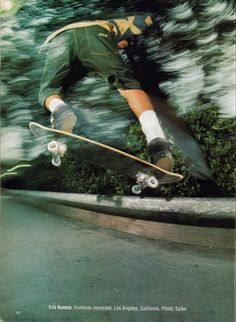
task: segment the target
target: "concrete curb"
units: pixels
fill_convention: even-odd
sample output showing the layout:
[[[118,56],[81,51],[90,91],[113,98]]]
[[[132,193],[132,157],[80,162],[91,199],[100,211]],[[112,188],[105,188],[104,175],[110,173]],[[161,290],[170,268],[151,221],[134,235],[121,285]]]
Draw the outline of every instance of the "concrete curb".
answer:
[[[236,208],[235,199],[231,198],[174,198],[170,201],[160,198],[143,198],[132,196],[127,197],[117,196],[112,197],[95,195],[68,193],[64,193],[37,191],[13,190],[9,190],[8,192],[15,195],[24,196],[31,199],[42,199],[54,203],[71,206],[82,209],[98,212],[125,217],[169,223],[188,225],[211,227],[231,228],[235,228]]]
[[[156,222],[110,215],[90,211],[46,202],[45,204],[41,203],[40,206],[45,209],[61,215],[78,219],[78,220],[86,222],[128,233],[141,236],[153,240],[159,240],[205,247],[226,248],[230,249],[234,248],[235,233],[234,229],[199,227]]]
[[[235,229],[233,229],[235,221],[235,203],[233,199],[194,199],[180,198],[169,201],[162,199],[152,199],[150,198],[142,199],[135,197],[107,197],[94,195],[72,194],[32,191],[12,190],[7,192],[25,202],[44,209],[53,213],[73,218],[90,223],[155,240],[162,240],[172,242],[188,244],[196,246],[223,248],[231,249],[235,248]],[[188,224],[182,224],[185,220]],[[169,220],[161,220],[159,220],[164,218]]]

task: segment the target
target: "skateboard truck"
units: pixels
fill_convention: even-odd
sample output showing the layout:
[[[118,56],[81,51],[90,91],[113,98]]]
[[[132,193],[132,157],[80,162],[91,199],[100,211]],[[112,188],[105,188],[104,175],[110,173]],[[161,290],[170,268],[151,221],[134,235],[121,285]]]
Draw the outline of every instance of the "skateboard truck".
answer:
[[[66,153],[67,147],[65,143],[61,141],[51,140],[53,141],[49,142],[47,147],[49,152],[52,154],[52,161],[51,161],[53,166],[59,167],[61,164],[61,159],[64,155]]]
[[[159,183],[156,177],[155,176],[151,176],[140,172],[136,174],[136,186],[135,184],[132,188],[132,192],[137,195],[141,193],[142,191],[143,190],[148,187],[154,189],[158,187]]]

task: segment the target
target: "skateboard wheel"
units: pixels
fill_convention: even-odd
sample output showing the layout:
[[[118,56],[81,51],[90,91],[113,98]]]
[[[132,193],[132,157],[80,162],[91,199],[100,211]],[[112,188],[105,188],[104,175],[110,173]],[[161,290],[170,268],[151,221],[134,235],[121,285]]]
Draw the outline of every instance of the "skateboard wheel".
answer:
[[[59,147],[58,142],[57,142],[53,140],[54,141],[49,142],[47,148],[48,146],[48,151],[55,154],[56,153],[58,153]]]
[[[139,185],[134,185],[131,190],[132,190],[132,193],[138,195],[140,194],[142,190]]]
[[[157,188],[159,184],[157,179],[153,176],[152,176],[148,178],[146,184],[147,182],[147,186],[151,188]]]
[[[57,157],[53,157],[52,160],[52,165],[58,167],[61,165],[61,160],[59,156],[55,156]]]
[[[65,143],[61,143],[59,146],[59,152],[62,157],[63,157],[67,150],[67,145]]]

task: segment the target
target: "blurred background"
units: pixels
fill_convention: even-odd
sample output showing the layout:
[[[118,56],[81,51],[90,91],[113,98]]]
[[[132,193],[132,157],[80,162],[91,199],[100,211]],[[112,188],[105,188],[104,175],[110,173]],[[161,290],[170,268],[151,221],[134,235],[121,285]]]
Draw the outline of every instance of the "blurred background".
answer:
[[[132,46],[120,52],[146,90],[152,95],[162,111],[172,111],[162,119],[166,122],[166,133],[173,144],[172,148],[175,159],[174,171],[185,175],[185,179],[179,183],[163,188],[154,194],[169,196],[175,195],[186,196],[229,196],[234,194],[235,174],[234,175],[235,162],[234,152],[235,132],[235,10],[233,1],[224,0],[184,1],[145,0],[120,1],[104,0],[76,1],[68,0],[58,1],[30,0],[26,2],[15,0],[1,1],[1,140],[1,159],[2,183],[4,187],[58,191],[115,194],[130,194],[130,180],[105,169],[77,161],[75,152],[68,153],[63,166],[59,169],[52,167],[44,146],[38,144],[29,130],[28,123],[33,120],[49,127],[49,114],[38,104],[38,95],[40,80],[44,64],[45,53],[39,53],[39,48],[50,33],[67,24],[81,20],[104,19],[120,17],[142,13],[151,13],[155,15],[155,24],[143,34],[131,39]],[[78,124],[77,133],[122,149],[141,157],[147,158],[146,147],[139,125],[122,97],[115,91],[110,91],[103,80],[92,77],[86,77],[81,81],[72,80],[65,97],[75,109],[78,115]],[[13,165],[31,165],[17,169],[17,174],[3,176]],[[208,180],[202,180],[205,174]]]

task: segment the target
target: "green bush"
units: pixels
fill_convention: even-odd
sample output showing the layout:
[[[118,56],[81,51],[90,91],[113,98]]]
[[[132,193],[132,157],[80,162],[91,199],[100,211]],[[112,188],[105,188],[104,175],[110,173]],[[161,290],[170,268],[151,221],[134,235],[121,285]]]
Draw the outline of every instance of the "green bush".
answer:
[[[186,120],[192,130],[196,139],[205,155],[209,167],[213,177],[224,196],[235,194],[235,140],[236,126],[234,119],[222,119],[218,117],[218,110],[216,106],[211,106],[206,109],[199,109],[198,105],[191,113],[186,116]]]

